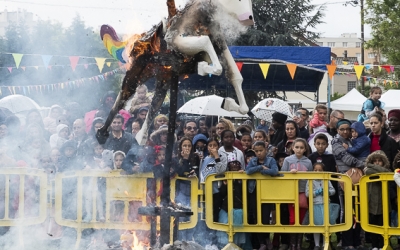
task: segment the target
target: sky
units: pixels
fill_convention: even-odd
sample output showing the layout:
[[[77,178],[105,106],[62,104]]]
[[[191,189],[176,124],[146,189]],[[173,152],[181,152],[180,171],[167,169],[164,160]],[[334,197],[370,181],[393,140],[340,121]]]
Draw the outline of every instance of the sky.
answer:
[[[141,33],[149,29],[153,25],[158,23],[161,19],[167,15],[166,0],[160,0],[70,0],[66,1],[42,0],[0,0],[0,12],[7,10],[7,11],[26,10],[34,13],[36,18],[46,20],[56,20],[62,22],[66,27],[70,24],[73,17],[79,14],[88,26],[98,29],[103,24],[108,24],[114,27],[119,34],[130,34]],[[317,5],[326,4],[325,16],[322,21],[326,22],[316,27],[316,31],[321,32],[323,37],[338,37],[343,33],[356,33],[360,36],[361,25],[360,10],[360,6],[354,7],[350,5],[344,6],[345,0],[311,0],[311,3]],[[183,7],[187,0],[175,0],[177,7]],[[366,24],[365,29],[365,37],[370,37],[370,29]]]

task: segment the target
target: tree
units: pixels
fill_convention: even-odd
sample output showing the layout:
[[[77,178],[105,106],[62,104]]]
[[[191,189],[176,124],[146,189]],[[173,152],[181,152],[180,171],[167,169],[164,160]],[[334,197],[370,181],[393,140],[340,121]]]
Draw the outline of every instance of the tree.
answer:
[[[320,7],[310,4],[311,0],[288,0],[276,1],[254,0],[253,3],[253,12],[256,25],[248,29],[247,33],[243,35],[236,41],[235,45],[260,46],[300,46],[305,44],[304,40],[315,41],[315,39],[319,37],[320,33],[310,30],[310,28],[314,28],[322,22],[324,6],[322,4]]]
[[[398,28],[400,25],[400,2],[396,0],[386,0],[382,1],[370,0],[366,0],[367,7],[365,10],[365,22],[371,26],[372,32],[371,30],[372,39],[366,42],[366,47],[379,51],[388,59],[388,63],[396,65],[400,65],[400,44],[398,41],[400,38],[400,29]]]

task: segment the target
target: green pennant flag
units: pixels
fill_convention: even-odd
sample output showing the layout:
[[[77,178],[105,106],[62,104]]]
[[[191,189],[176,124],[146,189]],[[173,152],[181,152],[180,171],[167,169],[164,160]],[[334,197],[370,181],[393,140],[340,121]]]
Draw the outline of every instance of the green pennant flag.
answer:
[[[13,53],[12,55],[13,57],[17,68],[19,68],[20,63],[22,59],[23,54]]]

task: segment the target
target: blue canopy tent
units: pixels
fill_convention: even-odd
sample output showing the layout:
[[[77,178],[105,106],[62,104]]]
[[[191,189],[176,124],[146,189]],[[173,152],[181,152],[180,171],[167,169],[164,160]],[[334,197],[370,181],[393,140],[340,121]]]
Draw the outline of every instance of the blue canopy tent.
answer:
[[[274,91],[294,91],[317,92],[326,71],[326,64],[331,64],[331,59],[330,48],[326,47],[278,47],[256,46],[231,46],[229,48],[236,62],[243,62],[241,73],[244,79],[242,86],[243,90]],[[216,89],[234,89],[228,82],[224,74],[220,76],[201,76],[194,74],[185,79],[182,79],[179,88],[184,89],[211,89],[214,85]],[[294,78],[292,79],[286,65],[289,63],[298,64]],[[266,78],[264,76],[259,65],[261,63],[269,63],[270,67]]]

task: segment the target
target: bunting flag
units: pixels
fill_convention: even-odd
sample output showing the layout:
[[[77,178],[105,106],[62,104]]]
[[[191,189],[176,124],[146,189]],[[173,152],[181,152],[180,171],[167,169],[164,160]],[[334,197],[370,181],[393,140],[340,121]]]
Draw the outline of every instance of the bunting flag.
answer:
[[[236,62],[236,64],[240,72],[241,72],[242,68],[244,63],[242,62]]]
[[[379,72],[381,72],[382,68],[383,67],[379,66],[378,67]]]
[[[393,72],[394,72],[394,66],[391,65],[390,67],[390,71]]]
[[[271,64],[264,63],[260,63],[259,65],[264,76],[264,78],[265,80],[268,73],[270,65]]]
[[[38,66],[34,66],[35,69],[38,70]]]
[[[382,65],[381,67],[385,69],[387,72],[387,73],[391,73],[391,70],[389,65]]]
[[[44,66],[47,70],[50,61],[52,57],[52,55],[43,55],[41,56],[44,64]]]
[[[21,67],[25,72],[26,68],[25,66],[21,66]]]
[[[88,64],[84,64],[84,68],[87,69],[88,68]]]
[[[360,79],[362,73],[364,68],[364,65],[355,65],[353,66],[356,73],[357,80],[358,79]]]
[[[297,67],[297,65],[295,64],[288,64],[286,65],[288,69],[292,79],[294,79],[295,74]]]
[[[8,70],[11,74],[12,70],[12,67],[7,67]]]
[[[100,73],[101,73],[104,66],[104,65],[106,58],[100,58],[96,57],[95,60],[99,69]]]
[[[341,62],[345,65],[348,65],[348,62],[346,61]]]
[[[70,56],[69,58],[71,65],[72,70],[75,71],[75,69],[79,60],[79,56]]]
[[[333,64],[329,65],[326,65],[328,71],[328,75],[331,80],[332,80],[334,74],[336,70],[337,66]]]
[[[16,68],[19,68],[20,63],[22,59],[23,54],[21,54],[13,53],[12,55],[14,59],[16,66]]]
[[[106,62],[106,64],[109,68],[111,66],[111,62]]]

